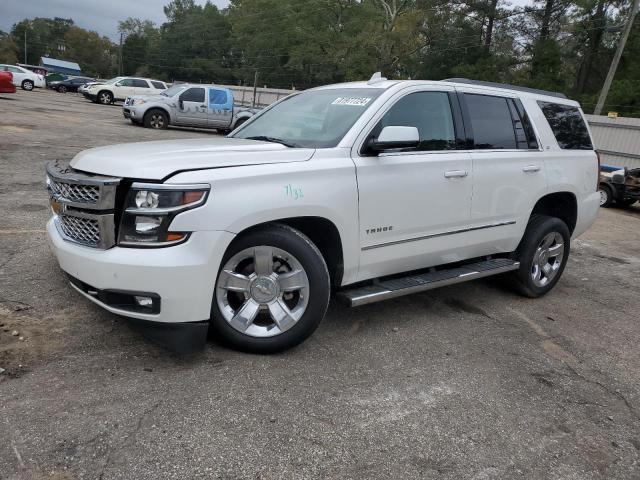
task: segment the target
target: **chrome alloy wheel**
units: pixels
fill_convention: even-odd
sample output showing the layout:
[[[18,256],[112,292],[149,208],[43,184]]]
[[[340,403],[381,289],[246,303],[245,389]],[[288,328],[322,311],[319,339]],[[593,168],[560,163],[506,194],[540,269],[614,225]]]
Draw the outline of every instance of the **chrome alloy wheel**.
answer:
[[[291,254],[281,249],[268,246],[258,246],[245,249],[233,256],[224,266],[218,278],[216,288],[216,299],[219,310],[224,318],[235,330],[252,337],[271,337],[281,334],[294,326],[305,313],[309,298],[309,280],[301,263]]]
[[[164,128],[165,124],[165,119],[163,115],[159,113],[152,113],[150,119],[150,126],[155,129],[160,129]]]
[[[551,232],[545,236],[539,245],[534,254],[531,270],[532,279],[534,284],[539,287],[543,287],[553,280],[557,274],[562,264],[565,249],[563,238],[558,232]]]
[[[600,196],[600,206],[602,206],[608,202],[609,198],[609,196],[608,191],[603,188],[598,189]]]
[[[111,102],[111,98],[110,94],[105,92],[100,94],[99,99],[100,103],[105,104],[110,104]]]

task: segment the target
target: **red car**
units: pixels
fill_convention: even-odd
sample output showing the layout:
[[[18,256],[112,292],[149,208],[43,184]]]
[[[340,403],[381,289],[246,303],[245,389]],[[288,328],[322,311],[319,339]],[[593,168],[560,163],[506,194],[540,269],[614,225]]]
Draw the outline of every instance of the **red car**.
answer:
[[[0,71],[0,93],[16,93],[16,88],[13,82],[13,73],[6,71]]]

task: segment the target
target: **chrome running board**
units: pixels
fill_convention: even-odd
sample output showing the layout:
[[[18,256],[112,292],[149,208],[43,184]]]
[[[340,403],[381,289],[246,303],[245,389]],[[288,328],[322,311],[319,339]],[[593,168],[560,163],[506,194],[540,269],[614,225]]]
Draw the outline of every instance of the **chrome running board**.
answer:
[[[359,306],[406,295],[482,278],[518,269],[520,265],[517,261],[506,259],[491,259],[472,263],[452,268],[439,270],[421,274],[404,277],[376,280],[373,284],[359,287],[339,292],[338,297],[352,307]]]

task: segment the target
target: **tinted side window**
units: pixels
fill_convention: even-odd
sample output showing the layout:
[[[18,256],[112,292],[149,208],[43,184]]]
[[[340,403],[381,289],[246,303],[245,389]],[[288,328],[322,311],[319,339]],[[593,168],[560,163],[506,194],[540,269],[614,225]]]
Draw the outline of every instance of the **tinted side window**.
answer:
[[[166,89],[165,85],[161,82],[155,81],[151,81],[152,84],[154,88],[163,90]]]
[[[507,101],[508,99],[501,97],[465,93],[464,98],[467,106],[474,138],[475,149],[517,149],[516,139],[513,122]]]
[[[396,102],[380,121],[372,133],[374,137],[378,136],[382,129],[387,126],[412,126],[418,129],[420,137],[420,143],[416,150],[444,150],[456,148],[456,138],[453,118],[448,94],[444,92],[418,92],[407,95]]]
[[[120,86],[130,87],[134,86],[133,80],[131,79],[124,79],[119,82]]]
[[[538,104],[547,120],[561,149],[572,149],[589,150],[593,149],[590,137],[585,123],[577,107],[547,102],[538,101]]]
[[[133,79],[133,85],[134,87],[143,88],[150,88],[148,82],[144,80],[138,79]]]
[[[204,88],[190,88],[180,95],[180,100],[184,101],[193,102],[197,102],[204,103],[205,99],[205,92]]]

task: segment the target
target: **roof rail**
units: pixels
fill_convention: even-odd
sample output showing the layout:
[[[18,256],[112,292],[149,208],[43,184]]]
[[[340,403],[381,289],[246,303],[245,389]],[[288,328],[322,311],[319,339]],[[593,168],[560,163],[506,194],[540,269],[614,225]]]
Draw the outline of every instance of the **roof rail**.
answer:
[[[449,78],[442,81],[457,83],[490,87],[507,89],[532,93],[560,98],[567,99],[566,95],[562,93],[549,91],[538,89],[501,83],[461,78]]]

